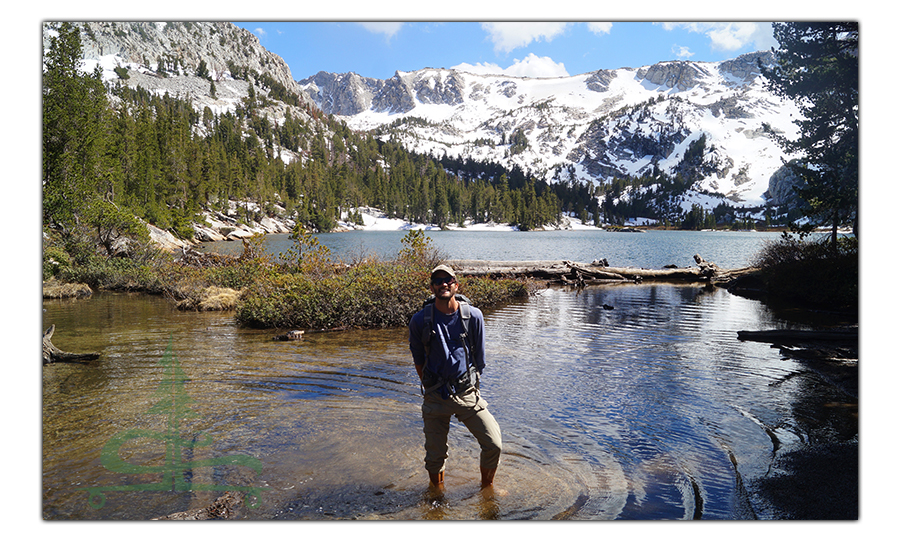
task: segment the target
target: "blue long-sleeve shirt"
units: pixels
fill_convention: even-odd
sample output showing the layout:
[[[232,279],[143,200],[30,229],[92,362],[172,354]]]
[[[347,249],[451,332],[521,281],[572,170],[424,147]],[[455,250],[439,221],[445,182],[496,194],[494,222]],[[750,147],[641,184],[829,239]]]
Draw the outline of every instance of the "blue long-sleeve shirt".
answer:
[[[459,309],[451,315],[446,315],[433,307],[432,327],[434,334],[431,339],[430,354],[427,361],[425,347],[422,341],[422,331],[425,325],[425,311],[421,310],[414,315],[409,324],[409,343],[414,363],[427,369],[444,380],[453,382],[463,376],[467,372],[466,353],[461,337],[464,328]],[[468,344],[471,351],[471,362],[479,373],[483,372],[485,366],[484,357],[484,322],[483,313],[478,309],[470,305],[470,314],[468,334]],[[440,390],[444,397],[450,395],[445,386]]]

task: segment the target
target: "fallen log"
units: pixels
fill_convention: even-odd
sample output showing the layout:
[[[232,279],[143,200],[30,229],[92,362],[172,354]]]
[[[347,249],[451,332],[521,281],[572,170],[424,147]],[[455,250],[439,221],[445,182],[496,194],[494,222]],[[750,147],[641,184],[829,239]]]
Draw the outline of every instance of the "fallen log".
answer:
[[[564,260],[554,261],[498,261],[450,260],[446,262],[460,275],[467,276],[532,278],[567,284],[580,285],[625,282],[660,281],[685,281],[689,282],[730,280],[737,276],[753,272],[755,268],[742,268],[734,270],[724,270],[701,259],[699,267],[654,269],[627,267],[612,267],[604,265],[581,263]]]
[[[51,325],[44,333],[42,342],[43,364],[55,363],[57,362],[80,363],[98,359],[101,355],[98,353],[71,353],[63,351],[54,346],[51,341],[51,337],[55,331],[55,325]]]
[[[829,330],[789,330],[785,329],[756,331],[737,331],[738,339],[742,341],[751,341],[769,343],[777,345],[801,345],[811,343],[827,343],[854,344],[858,343],[858,329],[854,328]]]
[[[210,505],[204,508],[200,508],[186,511],[178,512],[152,519],[153,520],[226,520],[234,518],[238,509],[240,509],[244,497],[242,493],[233,491],[227,491]]]

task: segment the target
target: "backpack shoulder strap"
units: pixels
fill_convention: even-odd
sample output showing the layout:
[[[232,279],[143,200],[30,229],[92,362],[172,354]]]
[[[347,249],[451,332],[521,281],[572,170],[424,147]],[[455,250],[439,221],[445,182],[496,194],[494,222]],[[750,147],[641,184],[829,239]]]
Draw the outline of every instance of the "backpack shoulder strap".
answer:
[[[426,355],[430,350],[430,344],[433,334],[433,320],[434,303],[431,301],[425,303],[423,308],[424,314],[424,321],[421,334],[421,339],[426,351]],[[471,316],[470,303],[463,297],[457,294],[457,299],[460,305],[460,315],[463,326],[463,337],[468,338],[469,323]]]
[[[424,324],[421,331],[421,339],[426,351],[426,357],[430,352],[430,344],[433,333],[432,321],[433,323],[433,310],[434,304],[430,303],[425,305],[423,309],[424,313]]]
[[[469,325],[469,321],[471,317],[471,313],[470,306],[468,302],[464,300],[458,300],[460,305],[460,314],[462,321],[464,330],[464,334],[468,335]]]

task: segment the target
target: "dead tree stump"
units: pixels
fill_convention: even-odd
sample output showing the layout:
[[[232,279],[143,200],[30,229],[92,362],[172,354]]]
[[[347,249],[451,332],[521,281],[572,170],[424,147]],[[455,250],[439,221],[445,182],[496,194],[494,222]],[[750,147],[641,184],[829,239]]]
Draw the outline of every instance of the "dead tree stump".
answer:
[[[84,363],[88,361],[95,360],[100,357],[100,353],[85,353],[81,354],[65,352],[52,345],[51,338],[55,330],[55,325],[51,325],[44,333],[42,342],[43,344],[43,364],[62,362]]]

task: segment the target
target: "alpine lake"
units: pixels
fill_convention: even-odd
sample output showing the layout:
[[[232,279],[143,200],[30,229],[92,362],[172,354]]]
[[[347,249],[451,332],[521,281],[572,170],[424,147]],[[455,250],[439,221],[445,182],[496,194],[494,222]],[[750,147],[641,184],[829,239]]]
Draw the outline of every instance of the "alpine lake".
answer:
[[[760,302],[701,284],[643,283],[571,289],[553,286],[527,299],[485,309],[487,366],[480,387],[502,429],[504,448],[492,496],[479,491],[478,445],[461,424],[452,422],[444,494],[432,492],[425,472],[419,384],[410,357],[406,328],[304,334],[301,341],[273,341],[277,331],[241,328],[230,312],[182,312],[161,296],[99,292],[87,299],[43,300],[43,329],[55,324],[54,344],[67,352],[101,352],[100,360],[87,364],[50,364],[42,369],[42,518],[144,520],[205,507],[228,491],[240,496],[234,518],[315,520],[512,519],[552,520],[776,519],[778,507],[758,489],[779,470],[774,459],[825,435],[838,442],[854,442],[858,433],[857,394],[768,344],[738,340],[738,330],[805,329],[830,322],[828,316],[783,315]],[[726,269],[746,266],[765,241],[777,239],[780,233],[651,231],[632,233],[579,230],[546,232],[426,231],[437,248],[451,259],[608,261],[612,267],[691,266],[694,253]],[[336,255],[397,254],[405,231],[322,234],[318,239]],[[277,254],[291,246],[286,236],[268,236],[268,249]],[[240,251],[240,242],[220,242],[203,250]]]

